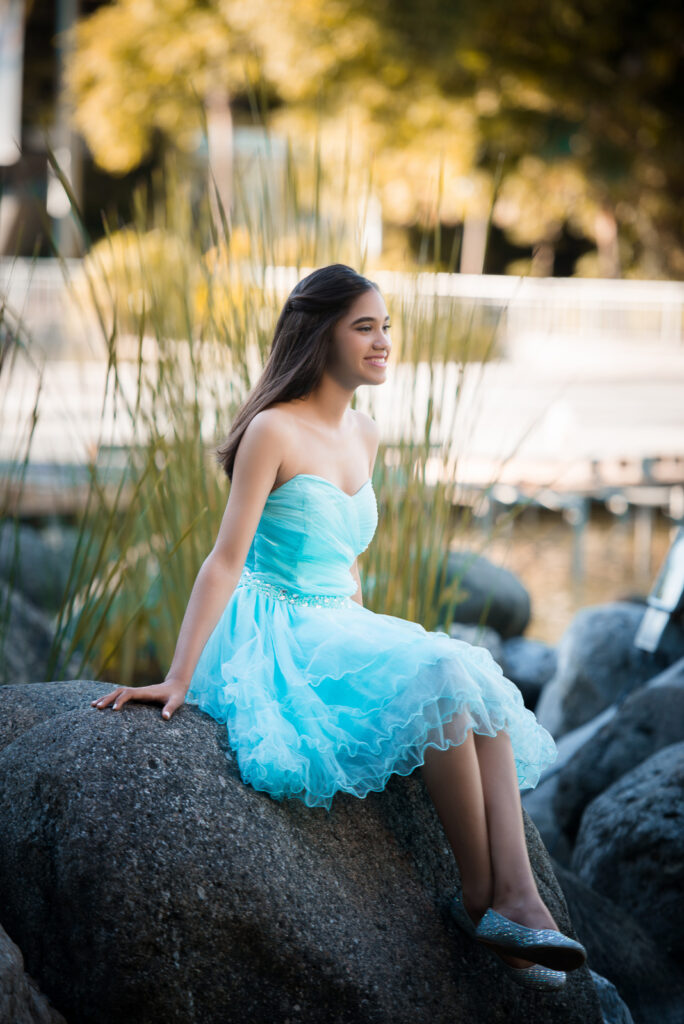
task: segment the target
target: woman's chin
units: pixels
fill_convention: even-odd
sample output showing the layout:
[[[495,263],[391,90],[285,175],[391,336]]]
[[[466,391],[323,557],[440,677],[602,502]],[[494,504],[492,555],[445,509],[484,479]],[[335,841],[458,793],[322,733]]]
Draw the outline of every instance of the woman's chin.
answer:
[[[385,382],[387,374],[387,367],[372,367],[370,374],[365,375],[364,379],[364,383],[373,384],[380,384]]]

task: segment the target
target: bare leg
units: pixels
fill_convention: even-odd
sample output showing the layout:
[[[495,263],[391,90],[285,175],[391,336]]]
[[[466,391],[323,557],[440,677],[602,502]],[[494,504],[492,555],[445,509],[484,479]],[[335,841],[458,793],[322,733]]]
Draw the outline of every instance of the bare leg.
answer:
[[[491,904],[493,896],[493,878],[483,788],[473,734],[469,732],[463,743],[440,750],[433,747],[426,748],[421,772],[458,864],[465,904],[471,916],[476,922]]]
[[[494,737],[478,734],[474,736],[486,810],[493,877],[493,892],[492,905],[494,909],[517,922],[533,928],[559,928],[539,894],[529,859],[524,833],[522,809],[511,740],[507,732],[501,731]]]
[[[489,906],[527,926],[558,928],[539,895],[529,861],[525,840],[520,799],[510,737],[503,731],[493,738],[469,732],[464,743],[441,750],[426,748],[422,774],[458,864],[463,891],[464,905],[475,924]],[[531,961],[505,955],[506,962],[518,967],[528,966]]]

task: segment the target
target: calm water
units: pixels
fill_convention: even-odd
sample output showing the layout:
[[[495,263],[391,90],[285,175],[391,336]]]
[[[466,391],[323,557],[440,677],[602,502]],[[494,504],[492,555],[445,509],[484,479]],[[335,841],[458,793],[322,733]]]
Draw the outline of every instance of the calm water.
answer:
[[[482,553],[491,561],[515,573],[530,593],[532,614],[525,636],[556,645],[577,611],[586,606],[608,602],[636,595],[647,596],[676,532],[676,525],[657,511],[653,512],[650,551],[644,546],[647,557],[640,556],[641,545],[635,541],[635,521],[631,514],[621,521],[599,506],[592,508],[589,521],[584,530],[581,546],[584,566],[583,578],[573,582],[573,527],[559,515],[543,510],[527,510],[508,526],[507,534],[491,537]],[[485,540],[483,533],[474,527],[460,533],[456,547],[481,550]]]

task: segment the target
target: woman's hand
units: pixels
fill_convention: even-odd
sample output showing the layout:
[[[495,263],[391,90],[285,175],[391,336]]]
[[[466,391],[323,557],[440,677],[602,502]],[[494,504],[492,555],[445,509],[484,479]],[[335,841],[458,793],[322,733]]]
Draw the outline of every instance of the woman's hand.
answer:
[[[154,701],[163,703],[162,717],[169,720],[175,710],[183,704],[189,684],[180,679],[169,677],[162,683],[139,687],[120,686],[110,693],[91,701],[91,705],[99,709],[103,709],[111,704],[113,710],[120,710],[128,700]]]

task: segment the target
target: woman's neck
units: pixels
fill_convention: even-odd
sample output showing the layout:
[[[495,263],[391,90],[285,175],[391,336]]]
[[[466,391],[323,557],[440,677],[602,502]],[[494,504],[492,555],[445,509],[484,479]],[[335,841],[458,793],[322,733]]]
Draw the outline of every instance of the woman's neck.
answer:
[[[301,409],[306,408],[309,414],[332,431],[343,430],[348,422],[351,400],[354,392],[341,386],[338,382],[325,376],[316,389],[304,398],[295,400],[296,405]]]

